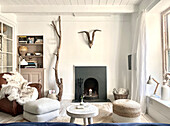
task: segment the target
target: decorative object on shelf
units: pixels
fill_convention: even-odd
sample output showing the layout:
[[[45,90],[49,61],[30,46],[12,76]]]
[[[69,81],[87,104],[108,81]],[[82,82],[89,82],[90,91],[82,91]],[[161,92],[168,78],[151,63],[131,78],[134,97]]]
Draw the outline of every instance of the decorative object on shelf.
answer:
[[[88,44],[90,48],[92,47],[94,39],[95,33],[97,31],[102,31],[100,30],[96,29],[94,30],[89,32],[87,31],[81,31],[77,33],[86,33],[88,41]],[[92,38],[90,38],[90,32],[92,32]]]
[[[51,25],[54,29],[54,30],[56,33],[59,40],[57,47],[57,53],[54,53],[54,54],[56,57],[56,62],[54,70],[55,70],[55,76],[56,82],[58,86],[59,90],[59,92],[57,96],[59,101],[61,101],[62,96],[63,92],[63,80],[61,77],[59,80],[58,73],[58,68],[59,60],[59,56],[61,45],[61,19],[59,15],[58,19],[59,25],[59,32],[56,26],[55,21],[54,22],[53,20]]]
[[[20,68],[25,67],[27,64],[28,66],[28,63],[25,59],[20,56],[19,57],[19,73],[21,73],[21,72]]]
[[[31,56],[33,54],[28,52],[27,51],[26,56]]]
[[[27,43],[28,42],[29,44],[33,44],[34,42],[34,37],[28,37]]]
[[[24,58],[20,61],[20,65],[28,65],[28,63]]]
[[[43,40],[41,39],[37,39],[35,42],[35,44],[42,44],[43,42]]]
[[[28,65],[24,67],[27,68],[37,68],[37,61],[30,61],[32,60],[26,62],[28,62]]]
[[[25,36],[18,36],[18,40],[20,44],[27,44],[27,37]]]
[[[25,46],[19,46],[19,52],[21,56],[25,56],[26,52],[27,54],[28,48]]]
[[[34,56],[42,56],[42,53],[38,52],[33,53],[36,55]]]
[[[159,82],[155,80],[155,79],[151,77],[151,74],[149,77],[149,81],[148,79],[147,84],[153,84],[153,81],[157,83],[156,87],[154,91],[154,96],[156,93],[157,89],[159,85]]]

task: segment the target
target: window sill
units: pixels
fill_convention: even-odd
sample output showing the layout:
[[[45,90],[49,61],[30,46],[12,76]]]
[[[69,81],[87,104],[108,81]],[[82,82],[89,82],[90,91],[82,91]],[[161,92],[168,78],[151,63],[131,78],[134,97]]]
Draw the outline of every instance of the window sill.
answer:
[[[150,96],[149,98],[156,101],[165,106],[169,108],[170,108],[170,100],[163,100],[160,98],[154,96]]]
[[[159,97],[147,96],[147,111],[148,115],[149,115],[155,120],[160,123],[170,123],[170,101],[161,100]]]

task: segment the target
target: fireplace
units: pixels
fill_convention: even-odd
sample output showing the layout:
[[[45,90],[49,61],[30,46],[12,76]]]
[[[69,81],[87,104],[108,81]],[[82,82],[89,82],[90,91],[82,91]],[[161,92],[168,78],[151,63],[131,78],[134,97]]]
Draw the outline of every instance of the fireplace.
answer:
[[[87,78],[84,83],[84,92],[83,90],[84,99],[87,100],[98,99],[99,95],[98,97],[98,81],[94,78]]]
[[[72,101],[79,102],[81,101],[81,96],[83,96],[85,102],[88,102],[93,101],[91,102],[98,101],[102,101],[100,102],[108,101],[107,98],[107,85],[106,72],[107,74],[106,66],[84,66],[78,67],[80,66],[75,66],[75,99]]]

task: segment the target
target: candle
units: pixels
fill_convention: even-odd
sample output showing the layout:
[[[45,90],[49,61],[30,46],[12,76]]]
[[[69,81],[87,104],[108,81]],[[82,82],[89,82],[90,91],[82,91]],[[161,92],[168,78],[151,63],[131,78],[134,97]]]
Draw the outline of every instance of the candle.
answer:
[[[92,96],[92,89],[89,89],[89,95]]]

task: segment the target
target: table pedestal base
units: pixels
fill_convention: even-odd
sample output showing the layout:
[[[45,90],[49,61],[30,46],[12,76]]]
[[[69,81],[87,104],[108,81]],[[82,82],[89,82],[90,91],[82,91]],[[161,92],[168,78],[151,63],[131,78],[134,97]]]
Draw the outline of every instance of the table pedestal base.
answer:
[[[83,118],[84,126],[89,125],[87,124],[92,124],[93,122],[93,118]],[[75,119],[76,118],[72,117],[71,116],[70,123],[74,123]]]

